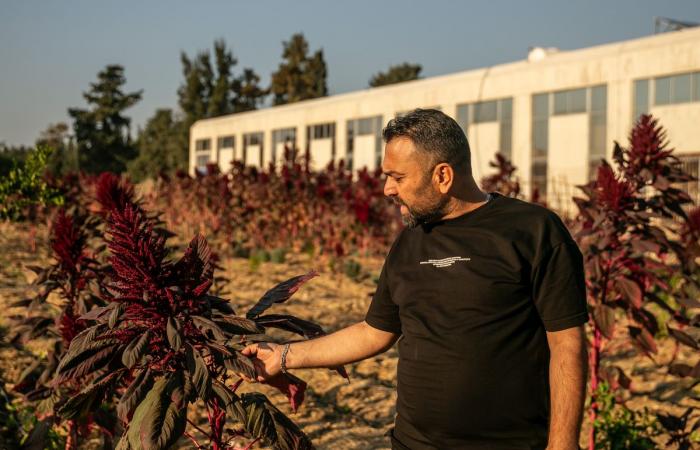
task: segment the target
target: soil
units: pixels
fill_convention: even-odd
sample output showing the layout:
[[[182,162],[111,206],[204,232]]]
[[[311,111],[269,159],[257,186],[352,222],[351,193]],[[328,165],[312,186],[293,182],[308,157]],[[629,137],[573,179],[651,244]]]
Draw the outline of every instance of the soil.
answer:
[[[284,395],[263,385],[244,385],[240,390],[258,390],[264,393],[299,425],[319,449],[390,449],[386,433],[392,426],[395,413],[397,352],[395,347],[381,355],[346,367],[350,377],[349,382],[330,370],[323,369],[295,371],[296,375],[308,382],[305,401],[297,413],[292,413]],[[224,258],[221,263],[224,276],[230,280],[227,296],[238,313],[244,313],[264,292],[275,284],[313,269],[322,270],[321,275],[308,282],[286,303],[274,306],[274,313],[287,313],[319,323],[328,333],[362,320],[369,304],[383,260],[379,258],[358,258],[361,268],[361,274],[353,280],[343,274],[334,274],[306,255],[289,255],[284,263],[265,262],[256,267],[244,258]],[[680,379],[666,373],[666,369],[656,364],[669,361],[675,348],[668,340],[661,346],[655,362],[638,354],[620,341],[613,342],[612,360],[619,364],[634,381],[628,405],[635,409],[648,408],[652,411],[661,410],[681,413],[689,406],[700,407],[699,397],[690,379]],[[0,307],[8,313],[6,304],[29,294],[27,286],[33,275],[26,267],[33,264],[40,265],[48,260],[46,228],[0,223]],[[35,342],[22,353],[11,347],[0,347],[0,378],[6,381],[8,390],[30,360],[43,355],[42,342]],[[677,357],[687,361],[692,355],[684,348]],[[190,441],[182,439],[179,448],[192,448]],[[7,317],[1,317],[0,326],[7,326]],[[584,428],[583,437],[588,434]]]

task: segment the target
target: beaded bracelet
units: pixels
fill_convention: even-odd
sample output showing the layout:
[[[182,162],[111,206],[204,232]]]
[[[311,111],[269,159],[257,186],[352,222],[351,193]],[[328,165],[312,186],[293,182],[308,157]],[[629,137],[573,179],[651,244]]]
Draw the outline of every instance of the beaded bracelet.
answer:
[[[290,343],[286,343],[284,347],[282,352],[281,361],[280,368],[281,366],[281,372],[287,375],[286,358],[290,347]]]

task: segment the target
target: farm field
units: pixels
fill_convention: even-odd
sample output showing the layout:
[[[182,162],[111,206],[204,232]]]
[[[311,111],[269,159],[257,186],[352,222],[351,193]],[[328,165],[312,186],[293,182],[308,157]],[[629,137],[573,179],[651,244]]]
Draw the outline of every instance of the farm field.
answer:
[[[308,383],[305,400],[297,413],[292,413],[285,396],[275,389],[259,385],[242,385],[240,392],[256,389],[264,393],[308,435],[318,449],[389,449],[385,433],[392,426],[395,410],[395,374],[398,357],[395,346],[386,353],[365,361],[346,367],[350,378],[349,382],[330,370],[302,370],[294,373]],[[326,270],[303,286],[288,302],[277,306],[277,311],[318,322],[328,333],[363,319],[383,260],[375,257],[360,259],[362,270],[357,279]],[[640,355],[624,341],[612,341],[609,359],[620,366],[634,380],[627,405],[635,411],[645,407],[652,411],[662,410],[680,414],[689,406],[700,407],[700,398],[692,380],[667,374],[662,366],[670,360],[675,349],[670,340],[664,340],[655,358],[659,365]],[[27,295],[27,285],[35,275],[25,267],[47,262],[47,229],[39,225],[34,232],[25,224],[0,223],[0,306],[5,312],[0,320],[0,326],[7,326],[7,317],[13,313],[6,304]],[[254,268],[248,259],[228,257],[219,262],[223,269],[220,274],[229,279],[228,295],[236,312],[247,310],[272,285],[315,268],[314,261],[307,255],[290,254],[284,263],[264,262]],[[46,353],[38,340],[24,352],[5,345],[0,351],[0,375],[6,383],[6,389],[11,391],[12,383],[32,360]],[[681,346],[678,360],[688,359],[692,353]],[[177,448],[192,448],[191,443],[182,437]],[[583,437],[587,436],[585,420]]]

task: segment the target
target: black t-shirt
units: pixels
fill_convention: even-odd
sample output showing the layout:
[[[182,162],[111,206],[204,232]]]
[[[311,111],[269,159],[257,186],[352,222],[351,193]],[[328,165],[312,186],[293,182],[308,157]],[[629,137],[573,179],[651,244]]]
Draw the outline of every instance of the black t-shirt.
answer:
[[[390,250],[381,273],[378,287],[366,316],[367,323],[378,329],[400,334],[399,347],[397,416],[392,438],[395,448],[424,449],[536,449],[546,447],[549,411],[548,348],[545,331],[556,331],[584,324],[588,319],[582,255],[558,216],[545,208],[494,193],[488,203],[462,216],[402,231]]]

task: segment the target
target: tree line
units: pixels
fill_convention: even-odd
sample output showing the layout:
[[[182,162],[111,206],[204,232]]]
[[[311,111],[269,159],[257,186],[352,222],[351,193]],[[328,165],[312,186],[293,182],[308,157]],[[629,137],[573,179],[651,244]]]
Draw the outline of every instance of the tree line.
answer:
[[[215,40],[212,50],[200,51],[191,57],[183,51],[180,55],[183,79],[177,93],[179,107],[158,109],[132,137],[131,121],[124,112],[142,99],[143,91],[125,92],[123,88],[126,82],[124,67],[118,64],[108,65],[97,74],[97,78],[83,94],[87,108],[69,108],[68,113],[72,121],[72,128],[65,123],[52,124],[40,134],[35,144],[49,146],[55,150],[49,160],[49,170],[56,175],[77,171],[96,173],[107,171],[117,173],[127,172],[136,180],[188,168],[189,128],[197,120],[259,109],[269,100],[272,105],[281,105],[321,97],[328,96],[327,78],[328,70],[322,48],[310,53],[309,44],[302,33],[297,33],[283,43],[282,60],[267,86],[261,85],[261,79],[254,69],[246,67],[236,72],[238,60],[222,39]],[[368,83],[371,88],[420,78],[422,68],[419,64],[402,63],[372,76]],[[0,177],[9,172],[13,162],[23,159],[29,149],[24,147],[6,147],[0,141]]]

